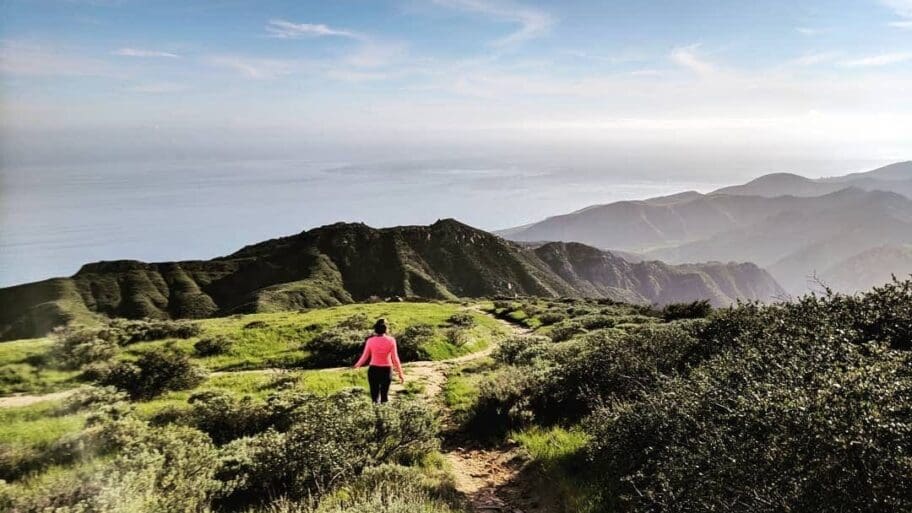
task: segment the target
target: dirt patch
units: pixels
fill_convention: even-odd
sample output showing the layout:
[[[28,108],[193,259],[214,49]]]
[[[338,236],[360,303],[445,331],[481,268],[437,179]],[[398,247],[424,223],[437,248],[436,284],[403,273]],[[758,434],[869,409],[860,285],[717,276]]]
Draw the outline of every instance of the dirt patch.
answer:
[[[0,397],[0,408],[25,407],[40,402],[58,400],[64,399],[74,393],[75,389],[37,395],[17,395],[6,397]]]

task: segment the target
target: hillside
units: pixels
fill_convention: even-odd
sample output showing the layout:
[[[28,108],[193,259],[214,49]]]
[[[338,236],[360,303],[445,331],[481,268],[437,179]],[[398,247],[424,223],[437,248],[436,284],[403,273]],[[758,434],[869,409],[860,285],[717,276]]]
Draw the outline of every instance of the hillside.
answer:
[[[430,225],[375,229],[362,224],[335,224],[249,246],[231,255],[207,261],[148,263],[133,261],[102,262],[84,265],[74,276],[0,289],[0,340],[44,335],[51,327],[97,314],[130,318],[202,318],[236,313],[269,312],[336,305],[378,297],[417,297],[439,299],[492,296],[599,297],[643,303],[661,303],[707,299],[718,306],[739,299],[769,300],[783,292],[769,275],[752,264],[716,264],[671,266],[655,262],[631,263],[613,255],[583,245],[523,247],[450,219]]]
[[[912,241],[912,164],[907,161],[865,173],[815,180],[788,173],[766,175],[742,185],[723,188],[708,194],[690,192],[638,201],[624,201],[589,207],[497,233],[516,241],[547,241],[577,242],[605,249],[674,263],[712,261],[750,261],[768,269],[790,293],[799,294],[807,290],[808,277],[819,273],[864,250],[886,245],[903,245]],[[886,272],[903,270],[887,268]]]
[[[820,273],[819,277],[822,283],[835,289],[853,292],[863,291],[873,285],[879,285],[889,282],[894,275],[899,279],[908,279],[912,272],[912,245],[882,246],[866,250],[850,257],[834,265]]]

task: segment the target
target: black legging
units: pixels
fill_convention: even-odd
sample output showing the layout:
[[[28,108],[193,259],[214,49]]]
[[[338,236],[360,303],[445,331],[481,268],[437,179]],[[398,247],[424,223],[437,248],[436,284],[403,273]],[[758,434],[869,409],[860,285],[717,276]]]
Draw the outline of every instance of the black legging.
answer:
[[[372,402],[377,403],[384,403],[388,402],[388,394],[391,383],[391,368],[386,366],[369,366],[368,371],[368,378]]]

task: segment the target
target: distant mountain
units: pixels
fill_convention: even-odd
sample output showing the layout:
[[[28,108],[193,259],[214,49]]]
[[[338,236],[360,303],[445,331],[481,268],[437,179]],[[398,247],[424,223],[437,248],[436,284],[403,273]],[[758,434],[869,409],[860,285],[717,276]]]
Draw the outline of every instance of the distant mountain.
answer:
[[[716,190],[711,194],[718,195],[728,195],[774,197],[787,195],[803,197],[809,197],[825,195],[848,187],[847,183],[837,182],[821,182],[790,173],[777,173],[762,176],[745,184],[727,187]]]
[[[249,246],[229,256],[209,260],[162,263],[120,261],[86,264],[73,276],[0,289],[0,340],[43,335],[54,326],[99,315],[133,318],[200,318],[243,312],[258,312],[329,306],[376,297],[414,297],[444,299],[467,297],[528,295],[609,298],[622,301],[665,304],[670,302],[706,299],[719,306],[738,299],[770,300],[784,293],[771,276],[753,264],[715,264],[675,266],[654,262],[630,263],[610,253],[579,244],[550,244],[524,247],[449,219],[431,225],[376,229],[360,224],[335,224]]]
[[[774,277],[792,293],[801,293],[807,290],[808,277],[825,270],[860,251],[884,245],[903,245],[912,241],[912,162],[903,162],[868,172],[817,180],[786,173],[767,175],[742,185],[723,188],[708,194],[691,192],[639,201],[624,201],[590,207],[498,233],[512,240],[577,242],[620,252],[631,252],[673,263],[711,261],[749,261],[770,269]]]
[[[850,257],[834,265],[819,274],[820,283],[840,290],[853,292],[866,290],[873,285],[879,285],[889,282],[895,276],[900,279],[908,279],[912,272],[912,244],[901,246],[882,246],[866,250]]]
[[[865,190],[877,190],[893,192],[912,198],[912,162],[902,162],[876,169],[872,171],[820,179],[811,179],[788,173],[779,173],[764,175],[745,184],[722,188],[710,194],[772,197],[788,195],[806,197],[826,195],[844,188],[853,187]]]

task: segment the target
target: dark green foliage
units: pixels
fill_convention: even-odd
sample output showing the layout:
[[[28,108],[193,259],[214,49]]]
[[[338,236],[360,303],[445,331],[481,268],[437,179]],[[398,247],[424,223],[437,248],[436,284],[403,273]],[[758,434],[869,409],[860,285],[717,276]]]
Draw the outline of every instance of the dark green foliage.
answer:
[[[112,319],[108,324],[109,329],[117,332],[120,345],[128,345],[136,342],[158,340],[173,338],[185,339],[197,336],[202,332],[199,325],[193,322],[150,319],[140,320]]]
[[[445,339],[452,345],[456,347],[461,347],[471,342],[472,338],[468,330],[463,327],[453,327],[445,329]]]
[[[235,439],[263,432],[270,423],[270,415],[265,405],[248,397],[238,399],[223,391],[204,391],[192,394],[188,401],[191,406],[190,410],[182,419],[198,429],[208,434],[215,443],[220,445]]]
[[[291,417],[293,422],[284,430],[270,429],[253,437],[239,439],[225,446],[218,476],[227,485],[223,493],[222,504],[245,504],[260,501],[269,497],[285,496],[296,499],[319,495],[337,484],[358,474],[366,467],[404,457],[414,457],[435,447],[435,422],[427,410],[419,404],[411,401],[397,401],[388,406],[373,406],[362,393],[352,394],[346,393],[324,398],[309,396],[299,402]]]
[[[105,375],[99,380],[101,384],[113,386],[128,393],[133,399],[148,399],[170,390],[182,390],[195,387],[205,379],[203,371],[194,365],[187,354],[172,346],[166,346],[143,353],[135,363],[123,361],[111,366]]]
[[[477,324],[475,317],[471,314],[467,312],[460,312],[452,315],[447,321],[450,324],[459,327],[465,328],[469,328],[473,327]]]
[[[712,307],[707,299],[688,303],[672,303],[662,308],[661,313],[662,318],[667,321],[672,321],[682,319],[694,319],[707,317],[712,311]]]
[[[56,330],[53,335],[54,341],[50,354],[52,360],[56,362],[57,366],[64,369],[78,369],[85,365],[111,359],[118,353],[118,340],[112,340],[104,330],[63,328]]]
[[[566,321],[553,327],[549,333],[549,335],[554,342],[562,342],[570,339],[587,331],[578,321]]]
[[[373,328],[374,320],[372,320],[365,314],[361,313],[357,313],[342,320],[337,323],[337,328],[359,331],[369,331]]]
[[[437,333],[436,328],[428,324],[415,324],[407,327],[396,338],[400,359],[404,361],[411,361],[421,359],[424,355],[422,348],[423,345],[433,340]]]
[[[243,326],[244,329],[258,329],[267,328],[269,324],[264,321],[251,321]]]
[[[234,344],[234,340],[226,335],[218,335],[216,336],[202,338],[194,344],[194,351],[197,355],[202,357],[211,356],[229,353]]]
[[[553,345],[550,338],[542,336],[514,336],[501,342],[494,352],[493,357],[500,362],[512,365],[522,364],[525,365],[531,364],[537,358],[548,353],[548,348]]]
[[[356,362],[363,350],[366,337],[364,330],[354,330],[343,328],[332,328],[319,334],[304,347],[311,353],[309,363],[315,367],[328,367],[352,365]]]

